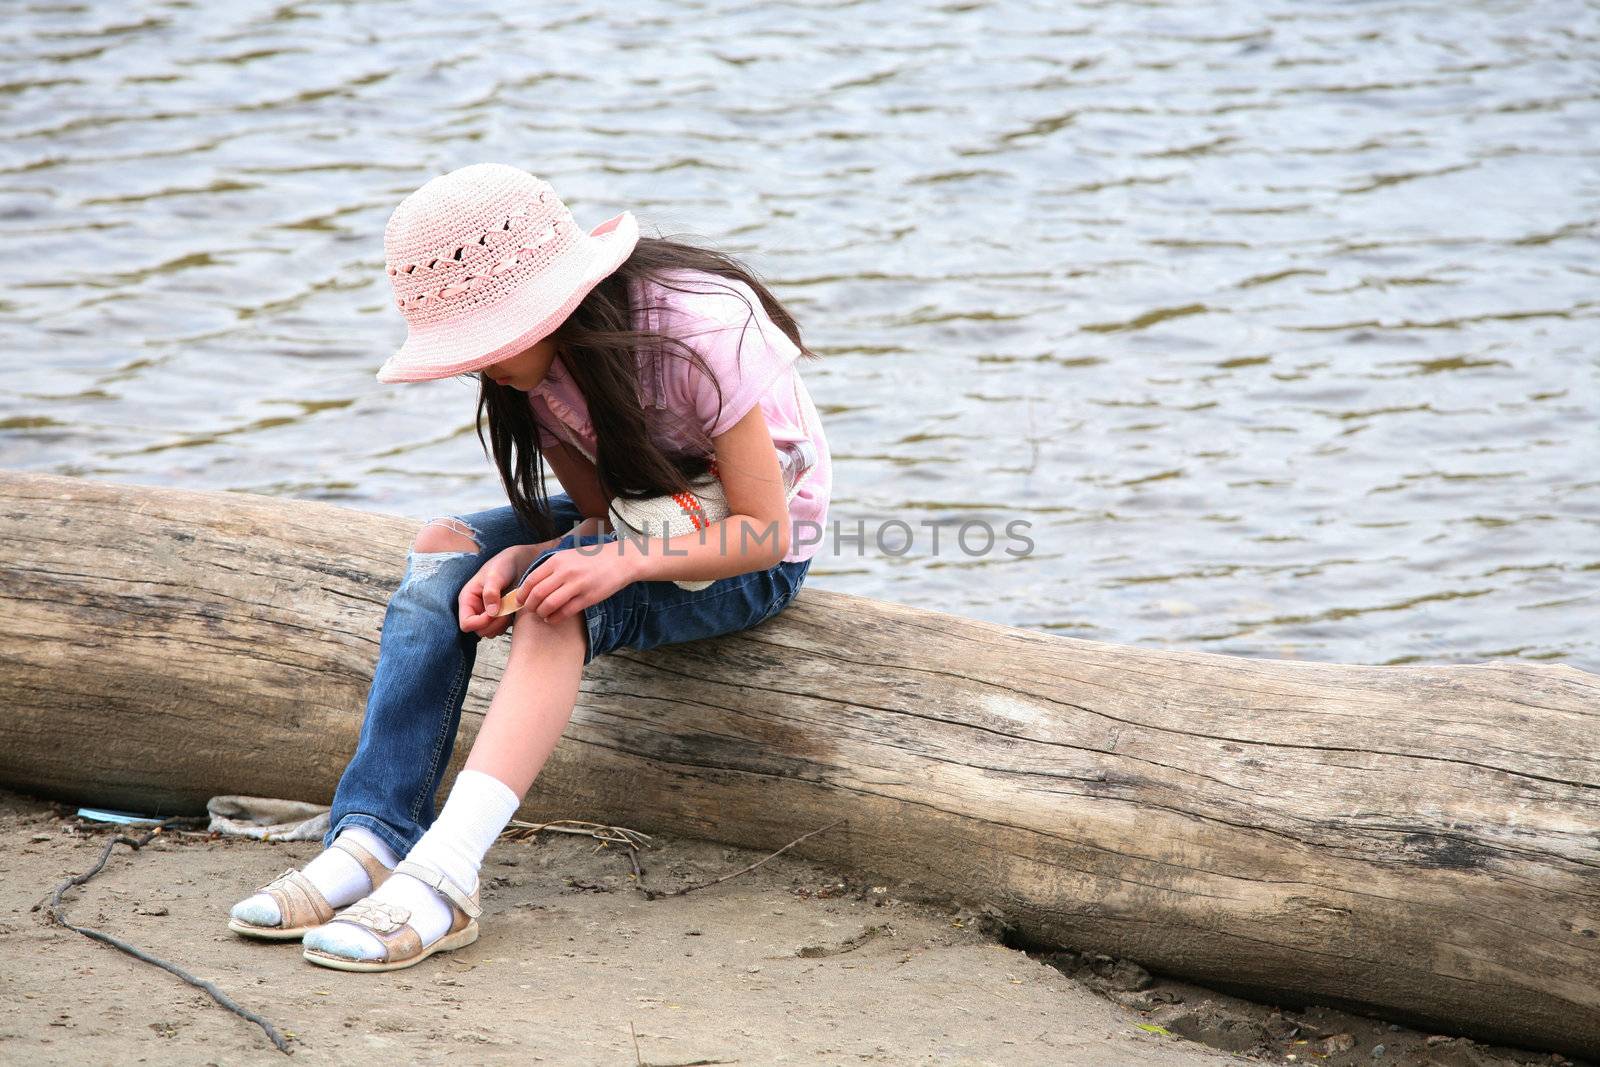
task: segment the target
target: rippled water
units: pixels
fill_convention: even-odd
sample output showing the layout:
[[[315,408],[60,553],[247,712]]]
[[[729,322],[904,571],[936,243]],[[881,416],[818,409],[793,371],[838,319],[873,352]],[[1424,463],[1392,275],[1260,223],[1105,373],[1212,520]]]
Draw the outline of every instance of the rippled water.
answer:
[[[404,335],[383,275],[382,226],[397,200],[433,175],[481,159],[516,163],[548,178],[588,225],[630,207],[650,233],[687,235],[746,257],[790,304],[824,361],[806,371],[836,455],[834,520],[1030,523],[1031,556],[929,554],[928,528],[905,555],[827,551],[811,572],[814,584],[1074,636],[1250,655],[1377,663],[1543,658],[1600,670],[1600,164],[1600,10],[1588,3],[1172,2],[774,5],[770,3],[9,4],[0,27],[0,235],[0,465],[120,481],[266,492],[426,518],[505,502],[471,427],[476,392],[464,381],[386,387],[371,375]]]

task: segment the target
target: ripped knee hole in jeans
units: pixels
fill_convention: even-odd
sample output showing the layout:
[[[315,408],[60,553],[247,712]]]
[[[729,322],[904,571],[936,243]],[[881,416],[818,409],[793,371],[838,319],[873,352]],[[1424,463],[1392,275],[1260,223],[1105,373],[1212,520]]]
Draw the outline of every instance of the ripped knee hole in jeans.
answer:
[[[464,556],[475,555],[481,553],[481,537],[479,532],[468,523],[454,515],[431,519],[425,523],[418,534],[416,542],[408,553],[408,566],[405,582],[425,579],[433,575],[446,561]],[[430,544],[444,539],[426,533],[431,528],[440,528],[471,543],[471,548],[458,548],[424,549],[416,546],[425,542]]]

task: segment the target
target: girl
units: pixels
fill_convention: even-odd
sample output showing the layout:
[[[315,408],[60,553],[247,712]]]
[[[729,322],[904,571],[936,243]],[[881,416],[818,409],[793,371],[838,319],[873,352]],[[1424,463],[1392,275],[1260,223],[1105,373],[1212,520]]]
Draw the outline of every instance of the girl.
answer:
[[[701,639],[753,626],[781,612],[800,589],[821,536],[831,486],[830,457],[816,410],[794,364],[805,350],[795,321],[748,269],[726,255],[661,238],[641,238],[635,218],[626,211],[585,233],[548,183],[514,166],[478,163],[432,179],[400,203],[384,230],[387,271],[409,330],[405,343],[377,372],[380,382],[410,382],[479,373],[479,437],[484,415],[509,506],[432,520],[422,526],[388,606],[359,744],[337,787],[322,853],[233,906],[229,927],[248,937],[301,940],[307,961],[345,970],[388,970],[472,943],[478,935],[480,864],[552,751],[573,712],[583,667],[602,653]],[[686,519],[654,539],[619,537],[607,522],[610,505],[680,493],[709,471],[721,481],[730,515],[695,532]],[[512,632],[505,673],[465,764],[436,819],[432,805],[450,757],[478,641]],[[564,492],[546,495],[540,459],[555,472]]]

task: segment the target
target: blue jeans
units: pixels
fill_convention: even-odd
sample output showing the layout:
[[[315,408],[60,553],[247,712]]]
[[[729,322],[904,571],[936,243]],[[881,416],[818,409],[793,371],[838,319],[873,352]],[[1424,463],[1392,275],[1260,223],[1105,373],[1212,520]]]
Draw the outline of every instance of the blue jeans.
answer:
[[[365,826],[404,856],[435,820],[434,800],[451,757],[479,641],[478,634],[460,629],[457,601],[462,586],[493,556],[514,545],[536,543],[540,538],[508,506],[450,517],[473,532],[478,551],[408,552],[406,571],[388,601],[377,660],[357,749],[342,775],[334,797],[325,847],[348,825]],[[707,638],[749,628],[779,613],[797,593],[811,564],[806,559],[721,579],[698,591],[685,590],[671,581],[637,581],[583,611],[587,644],[584,663],[620,647],[640,649]],[[565,493],[549,496],[557,530],[569,529],[584,517]],[[615,539],[617,535],[568,535],[534,559],[522,577],[556,551]]]

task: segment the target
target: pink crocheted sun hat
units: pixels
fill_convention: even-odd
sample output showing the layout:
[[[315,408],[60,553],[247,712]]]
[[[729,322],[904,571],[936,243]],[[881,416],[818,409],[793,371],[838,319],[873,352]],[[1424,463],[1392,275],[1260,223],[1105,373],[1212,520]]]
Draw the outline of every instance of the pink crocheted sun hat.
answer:
[[[555,330],[598,283],[617,269],[632,252],[640,236],[637,220],[628,210],[585,232],[548,182],[517,167],[496,162],[468,165],[431,179],[397,205],[384,230],[387,273],[409,330],[404,344],[376,371],[379,382],[409,382],[439,379],[480,369],[523,351]]]

